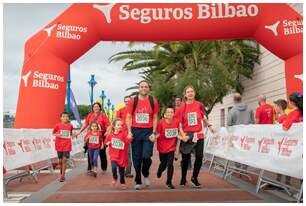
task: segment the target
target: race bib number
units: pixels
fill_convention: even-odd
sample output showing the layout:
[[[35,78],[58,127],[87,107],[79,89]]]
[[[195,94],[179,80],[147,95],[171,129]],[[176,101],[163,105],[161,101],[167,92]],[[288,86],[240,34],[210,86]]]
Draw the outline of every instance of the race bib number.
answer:
[[[136,116],[136,123],[142,124],[146,124],[149,123],[149,114],[147,113],[137,113]]]
[[[122,141],[116,138],[112,138],[112,139],[111,143],[112,141],[112,146],[114,149],[118,149],[123,150],[125,145],[126,144]]]
[[[60,130],[60,134],[62,138],[70,138],[70,132],[72,131],[66,130]]]
[[[188,113],[188,117],[187,115],[188,121],[188,126],[194,126],[198,124],[197,119],[197,113],[195,112],[191,112],[193,113]]]
[[[89,143],[94,144],[99,144],[99,140],[98,136],[90,136],[89,141]]]
[[[172,129],[165,129],[165,137],[168,138],[173,138],[178,136],[178,129],[176,128]]]

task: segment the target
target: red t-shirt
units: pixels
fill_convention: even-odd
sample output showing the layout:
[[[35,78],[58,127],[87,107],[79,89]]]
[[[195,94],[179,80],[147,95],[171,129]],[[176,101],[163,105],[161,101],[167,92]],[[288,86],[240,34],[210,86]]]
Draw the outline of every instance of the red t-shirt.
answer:
[[[98,119],[94,112],[91,112],[91,114],[90,112],[86,118],[85,122],[86,122],[89,126],[92,121],[96,121],[98,123],[99,131],[101,131],[103,134],[106,130],[106,126],[107,128],[110,124],[110,122],[107,116],[103,113],[102,112],[98,114]]]
[[[100,148],[102,143],[103,139],[101,132],[97,132],[89,131],[85,137],[84,136],[84,141],[87,142],[88,142],[88,148],[95,149],[96,149]]]
[[[149,97],[145,98],[147,99],[141,100],[142,99],[138,98],[138,103],[136,108],[134,114],[132,114],[133,110],[134,100],[134,98],[133,98],[129,101],[127,109],[127,113],[132,115],[132,127],[141,128],[152,128],[153,126],[153,114],[158,114],[160,110],[157,100],[155,98],[153,99],[154,105],[154,110],[153,112],[149,101]]]
[[[294,110],[288,114],[286,119],[284,120],[283,125],[284,128],[288,129],[293,125],[291,124],[295,123],[303,122],[303,116],[299,110],[297,109],[295,110]]]
[[[126,126],[126,119],[127,111],[127,107],[124,107],[122,108],[116,112],[116,118],[120,118],[122,120],[123,124],[123,128],[124,130],[127,129]]]
[[[198,132],[202,131],[202,122],[204,118],[205,109],[203,105],[199,101],[195,101],[191,104],[182,103],[180,107],[176,110],[175,115],[175,119],[181,123],[184,132]],[[202,136],[197,137],[200,139],[205,138]]]
[[[287,117],[287,116],[288,115],[284,114],[280,116],[279,116],[277,120],[278,123],[281,124],[282,124]]]
[[[273,107],[274,106],[272,106],[268,104],[266,104],[259,106],[256,110],[256,118],[260,119],[258,124],[273,124],[274,116],[275,118],[276,113]]]
[[[123,131],[118,134],[114,134],[114,132],[111,132],[111,133],[107,135],[105,142],[106,145],[109,145],[109,156],[111,161],[115,161],[120,167],[124,167],[128,166],[128,144],[130,144],[130,140],[127,139],[127,135],[128,135],[127,131]]]
[[[162,119],[159,123],[157,127],[157,132],[159,133],[159,137],[157,140],[157,150],[161,153],[166,153],[171,152],[176,150],[177,140],[177,139],[179,132],[179,123],[177,120],[173,120],[171,123],[167,123],[165,119]]]
[[[64,124],[60,123],[59,123],[55,125],[55,126],[52,133],[54,134],[58,134],[62,135],[60,137],[56,137],[55,143],[55,147],[56,151],[62,152],[71,151],[72,149],[71,138],[73,127],[71,123]]]

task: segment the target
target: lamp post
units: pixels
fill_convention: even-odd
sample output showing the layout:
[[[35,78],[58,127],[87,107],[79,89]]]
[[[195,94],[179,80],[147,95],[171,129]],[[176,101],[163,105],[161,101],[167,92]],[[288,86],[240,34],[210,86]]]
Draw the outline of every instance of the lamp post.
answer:
[[[67,92],[66,90],[67,95],[67,97],[66,95],[67,101],[66,112],[70,112],[70,97],[71,93],[70,95],[71,87],[71,80],[70,71],[70,67],[69,65],[68,71],[67,86]]]
[[[111,118],[113,122],[114,117],[115,105],[113,104],[111,108],[112,112],[112,118]]]
[[[107,108],[108,106],[107,111],[107,115],[110,119],[110,112],[111,102],[109,98],[107,102]]]
[[[104,108],[104,101],[106,97],[104,89],[103,91],[102,89],[101,96],[100,95],[102,102],[101,101],[102,105],[101,103],[102,107],[102,112],[105,113]]]
[[[93,104],[93,90],[94,86],[98,83],[95,81],[95,75],[93,74],[91,74],[91,78],[89,82],[88,80],[88,84],[89,84],[91,88],[91,92],[90,96],[91,108]]]

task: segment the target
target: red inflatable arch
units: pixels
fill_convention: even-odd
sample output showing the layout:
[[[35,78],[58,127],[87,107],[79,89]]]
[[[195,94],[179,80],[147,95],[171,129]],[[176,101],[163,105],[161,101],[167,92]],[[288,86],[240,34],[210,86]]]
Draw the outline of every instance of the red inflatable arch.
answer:
[[[58,121],[59,113],[63,111],[66,91],[66,83],[69,65],[80,57],[96,44],[101,41],[182,41],[253,38],[277,56],[285,61],[285,69],[287,94],[296,91],[302,92],[302,33],[303,27],[302,23],[303,17],[286,4],[74,4],[44,28],[28,40],[25,45],[24,63],[22,73],[15,123],[15,128],[51,128]]]

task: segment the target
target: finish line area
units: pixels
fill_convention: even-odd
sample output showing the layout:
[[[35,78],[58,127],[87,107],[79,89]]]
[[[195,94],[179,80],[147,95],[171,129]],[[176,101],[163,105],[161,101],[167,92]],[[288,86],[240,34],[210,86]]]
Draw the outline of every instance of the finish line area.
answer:
[[[174,190],[170,190],[165,187],[166,177],[166,171],[159,180],[156,176],[159,160],[156,152],[152,158],[152,164],[150,178],[151,183],[150,187],[139,191],[135,191],[134,186],[134,178],[126,178],[127,190],[122,190],[118,187],[114,189],[111,188],[112,175],[109,167],[106,175],[102,175],[99,170],[97,178],[86,174],[87,160],[82,152],[73,157],[75,167],[68,170],[65,182],[58,182],[59,170],[55,169],[52,173],[47,170],[41,171],[38,175],[39,182],[35,183],[30,177],[24,177],[21,183],[19,179],[10,182],[7,186],[8,198],[4,198],[4,203],[20,202],[23,203],[36,203],[40,202],[51,203],[63,203],[68,202],[75,203],[90,202],[94,203],[121,202],[213,202],[262,203],[267,202],[296,202],[295,198],[287,196],[284,192],[260,190],[256,195],[256,186],[257,176],[251,176],[252,182],[245,177],[239,178],[239,175],[234,175],[226,180],[222,179],[222,172],[214,171],[208,172],[209,161],[205,161],[199,175],[199,181],[204,185],[200,189],[193,188],[190,184],[190,179],[192,171],[188,171],[187,179],[188,183],[185,187],[179,185],[180,177],[180,159],[174,162],[174,173],[173,180]],[[295,178],[292,184],[297,186],[299,181]]]

